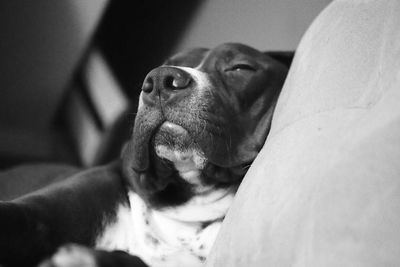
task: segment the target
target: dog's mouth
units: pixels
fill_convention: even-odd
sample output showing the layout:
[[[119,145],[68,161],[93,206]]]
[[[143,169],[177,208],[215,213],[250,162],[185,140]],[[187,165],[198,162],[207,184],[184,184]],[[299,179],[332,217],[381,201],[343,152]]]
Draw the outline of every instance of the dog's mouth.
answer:
[[[225,158],[219,161],[229,160],[229,156],[221,147],[225,147],[225,143],[221,142],[210,130],[214,124],[206,124],[197,120],[189,120],[186,113],[180,115],[166,116],[157,109],[144,106],[136,117],[132,138],[123,153],[124,175],[134,190],[150,203],[154,205],[165,203],[172,205],[185,202],[195,194],[200,193],[210,187],[227,188],[240,182],[246,170],[243,166],[233,167],[220,166],[214,151],[220,154],[225,154]],[[204,124],[206,127],[198,127]]]

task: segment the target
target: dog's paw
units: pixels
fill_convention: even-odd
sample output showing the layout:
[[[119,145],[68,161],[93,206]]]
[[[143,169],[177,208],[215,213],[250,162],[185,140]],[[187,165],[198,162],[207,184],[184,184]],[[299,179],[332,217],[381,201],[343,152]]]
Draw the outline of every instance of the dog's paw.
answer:
[[[71,244],[60,247],[57,252],[48,259],[39,264],[39,267],[97,267],[96,261],[94,256],[92,250],[86,247],[74,244]]]

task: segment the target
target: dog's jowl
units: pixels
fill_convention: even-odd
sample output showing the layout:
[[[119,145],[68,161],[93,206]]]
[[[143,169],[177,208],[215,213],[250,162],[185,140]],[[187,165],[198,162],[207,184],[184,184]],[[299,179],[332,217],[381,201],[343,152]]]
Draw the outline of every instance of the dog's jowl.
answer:
[[[212,49],[193,49],[178,54],[170,58],[161,66],[154,69],[145,77],[141,90],[139,106],[131,138],[123,150],[121,159],[110,164],[81,172],[59,183],[9,202],[0,202],[0,265],[9,266],[129,266],[202,266],[210,250],[239,185],[246,172],[265,142],[269,129],[274,107],[288,71],[288,64],[280,62],[285,57],[278,53],[263,53],[242,44],[224,44]]]

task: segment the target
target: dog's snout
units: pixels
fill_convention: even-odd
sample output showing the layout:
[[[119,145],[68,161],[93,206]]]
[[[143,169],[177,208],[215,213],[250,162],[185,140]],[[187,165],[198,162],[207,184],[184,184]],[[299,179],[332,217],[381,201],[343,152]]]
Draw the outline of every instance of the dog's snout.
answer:
[[[151,71],[146,77],[142,87],[143,92],[147,93],[151,93],[153,91],[166,92],[175,90],[179,90],[188,88],[192,80],[190,74],[178,68],[172,67],[160,67]]]

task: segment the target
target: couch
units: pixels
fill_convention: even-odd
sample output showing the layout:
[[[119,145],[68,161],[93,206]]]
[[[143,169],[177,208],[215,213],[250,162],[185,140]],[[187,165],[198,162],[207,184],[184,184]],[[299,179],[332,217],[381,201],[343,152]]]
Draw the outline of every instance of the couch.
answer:
[[[298,48],[290,71],[277,105],[270,134],[261,152],[245,177],[207,262],[207,266],[251,267],[280,266],[312,267],[345,266],[400,266],[400,0],[379,0],[351,1],[339,0],[333,2],[318,16],[304,35]]]

